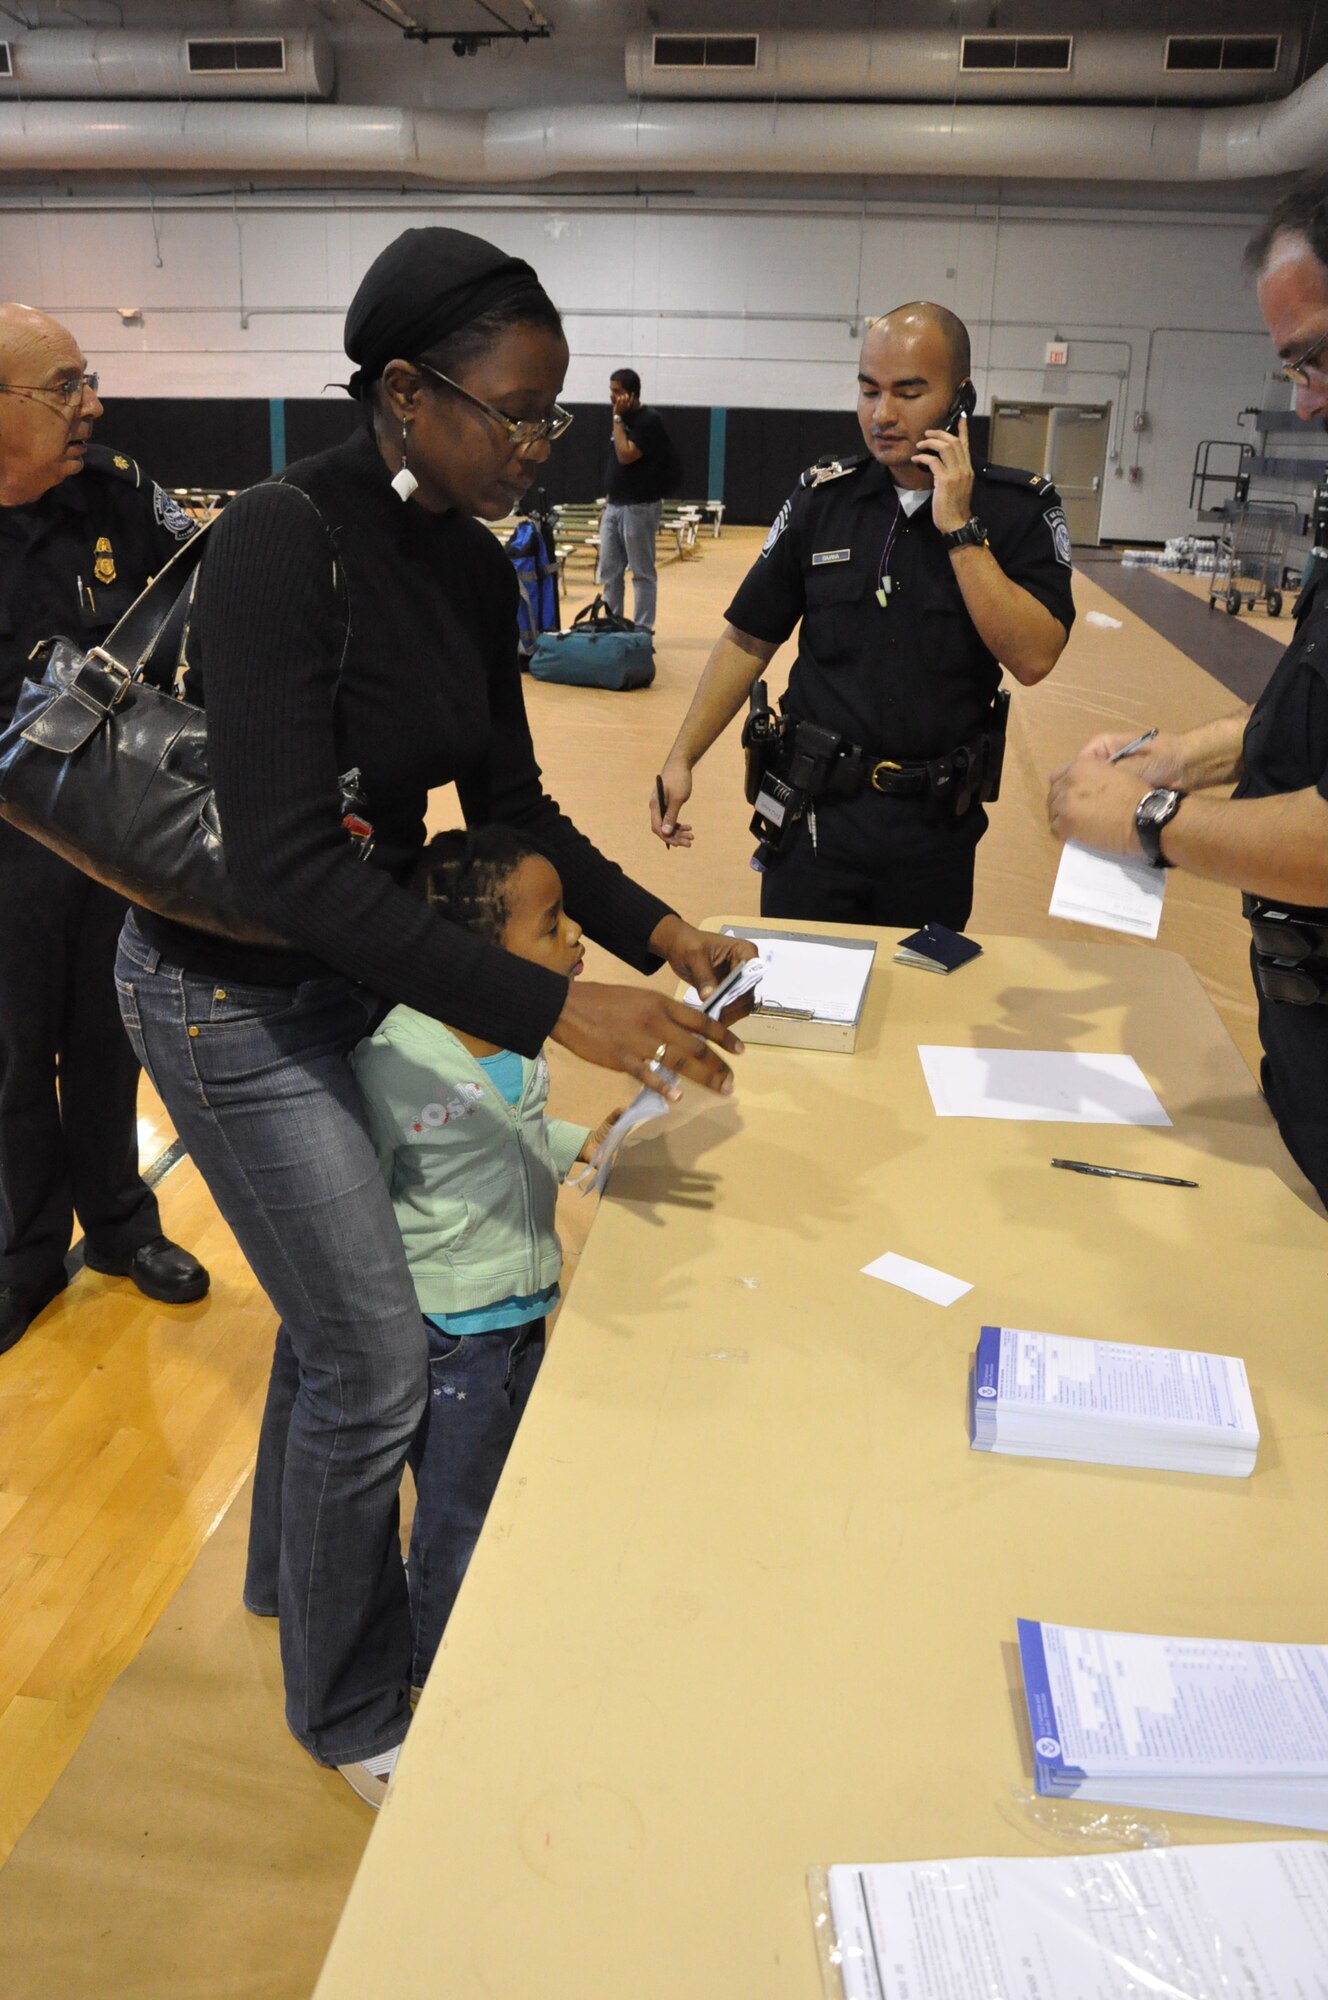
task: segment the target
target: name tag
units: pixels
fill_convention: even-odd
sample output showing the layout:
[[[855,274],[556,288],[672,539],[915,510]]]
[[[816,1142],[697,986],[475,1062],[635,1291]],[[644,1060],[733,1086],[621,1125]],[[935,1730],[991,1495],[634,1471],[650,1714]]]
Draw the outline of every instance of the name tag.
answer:
[[[812,558],[813,566],[818,566],[848,562],[851,558],[851,549],[844,548],[839,550],[814,552]]]

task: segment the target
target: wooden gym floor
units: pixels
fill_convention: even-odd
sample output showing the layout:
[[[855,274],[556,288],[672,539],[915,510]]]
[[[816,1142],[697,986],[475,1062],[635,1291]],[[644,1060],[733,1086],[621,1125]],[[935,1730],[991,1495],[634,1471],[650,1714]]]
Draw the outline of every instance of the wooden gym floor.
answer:
[[[309,1994],[372,1818],[335,1775],[316,1768],[283,1730],[274,1625],[247,1617],[238,1605],[246,1500],[274,1320],[188,1159],[161,1182],[164,1227],[208,1262],[214,1281],[207,1301],[174,1311],[145,1301],[129,1284],[82,1272],[0,1364],[0,1848],[6,2000],[293,1999]],[[531,684],[528,703],[549,789],[610,854],[693,918],[757,910],[735,729],[702,767],[693,802],[697,847],[669,854],[647,833],[646,798],[734,587],[760,546],[760,531],[732,529],[661,572],[658,680],[651,691],[618,696]],[[1094,561],[1075,577],[1080,619],[1057,673],[1037,691],[1016,690],[1003,796],[980,854],[973,934],[1085,935],[1045,914],[1058,855],[1042,813],[1047,774],[1098,728],[1186,727],[1232,708],[1233,694],[1096,579],[1119,580]],[[1235,893],[1172,876],[1160,942],[1192,962],[1249,1062],[1257,1060],[1244,931]],[[624,1083],[552,1050],[555,1110],[591,1123],[624,1097]],[[170,1124],[145,1084],[142,1107],[145,1161],[170,1145]],[[589,1221],[588,1203],[563,1195],[569,1278]],[[1278,657],[1266,640],[1241,669],[1258,682]],[[571,572],[569,611],[593,594],[588,571]],[[591,976],[606,976],[612,963],[592,950]],[[440,795],[433,817],[447,824],[454,802]],[[1086,612],[1105,613],[1119,625],[1090,624]]]

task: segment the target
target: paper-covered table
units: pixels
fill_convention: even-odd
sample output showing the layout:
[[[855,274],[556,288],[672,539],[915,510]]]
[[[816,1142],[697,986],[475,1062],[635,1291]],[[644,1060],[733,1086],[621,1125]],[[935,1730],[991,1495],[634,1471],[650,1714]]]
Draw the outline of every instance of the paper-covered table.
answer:
[[[881,935],[856,1055],[755,1048],[738,1062],[738,1094],[661,1127],[620,1161],[322,1977],[317,2000],[437,2000],[808,2000],[820,1990],[804,1877],[811,1864],[1072,1852],[1048,1827],[1061,1802],[1033,1802],[1016,1651],[1018,1616],[1100,1628],[1307,1642],[1328,1640],[1328,1565],[1318,1558],[1328,1506],[1323,1288],[1328,1225],[1290,1166],[1246,1068],[1185,963],[1153,948],[984,938],[984,957],[945,979],[892,966],[895,932]],[[1250,1481],[993,1457],[967,1447],[966,1374],[983,1323],[1240,1354],[1246,1359],[1263,1441]],[[1076,1125],[935,1115],[918,1045],[1130,1054],[1166,1109],[1171,1126]],[[946,1307],[862,1273],[887,1251],[967,1280],[974,1288]],[[1193,1191],[1051,1170],[1057,1152],[1192,1179]],[[1175,1817],[1174,1840],[1277,1838],[1250,1826]]]

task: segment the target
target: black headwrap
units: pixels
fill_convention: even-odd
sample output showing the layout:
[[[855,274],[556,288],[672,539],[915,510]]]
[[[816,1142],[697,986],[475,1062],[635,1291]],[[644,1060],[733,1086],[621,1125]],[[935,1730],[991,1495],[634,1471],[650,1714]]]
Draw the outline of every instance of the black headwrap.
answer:
[[[366,272],[347,311],[344,334],[345,353],[359,366],[346,387],[352,395],[364,398],[391,359],[422,356],[460,328],[500,305],[550,304],[531,266],[472,234],[444,227],[408,229],[383,250]]]

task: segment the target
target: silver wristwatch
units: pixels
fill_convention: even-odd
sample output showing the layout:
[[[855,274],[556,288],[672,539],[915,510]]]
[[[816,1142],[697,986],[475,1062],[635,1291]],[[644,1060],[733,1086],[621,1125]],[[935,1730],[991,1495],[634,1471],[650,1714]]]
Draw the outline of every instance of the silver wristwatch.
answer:
[[[1135,808],[1135,826],[1144,855],[1155,869],[1173,866],[1162,853],[1160,843],[1161,833],[1175,816],[1186,792],[1174,789],[1159,788],[1148,791],[1140,800]]]

